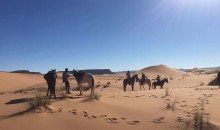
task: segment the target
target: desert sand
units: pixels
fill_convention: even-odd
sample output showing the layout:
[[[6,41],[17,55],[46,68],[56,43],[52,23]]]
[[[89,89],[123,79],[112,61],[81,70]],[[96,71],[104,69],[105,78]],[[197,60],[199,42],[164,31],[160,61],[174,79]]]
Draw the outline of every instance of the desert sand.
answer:
[[[56,88],[57,99],[51,99],[51,104],[46,107],[39,107],[29,110],[28,109],[30,102],[38,95],[42,95],[43,98],[46,95],[47,85],[42,75],[36,74],[19,74],[3,72],[0,72],[0,130],[44,130],[48,129],[59,130],[122,130],[143,130],[173,130],[186,129],[189,120],[193,121],[194,115],[197,112],[202,112],[205,119],[209,118],[209,122],[213,129],[220,129],[220,113],[219,109],[220,103],[220,90],[218,86],[210,86],[207,84],[216,77],[216,73],[210,74],[196,74],[192,72],[183,72],[164,65],[159,65],[145,68],[137,72],[141,77],[141,72],[144,72],[148,78],[153,79],[159,74],[164,78],[168,78],[170,83],[165,83],[163,90],[159,88],[148,90],[148,86],[145,85],[145,90],[140,90],[139,84],[135,83],[135,91],[131,91],[131,86],[127,86],[127,92],[123,92],[123,80],[127,75],[123,74],[95,75],[95,88],[96,98],[89,98],[90,90],[83,92],[83,96],[79,96],[79,91],[73,91],[77,86],[75,79],[71,76],[70,80],[71,94],[66,95],[63,89],[64,85],[61,80],[61,73],[58,73]],[[169,108],[167,104],[173,104],[173,107]],[[194,129],[193,126],[189,126],[188,129]]]

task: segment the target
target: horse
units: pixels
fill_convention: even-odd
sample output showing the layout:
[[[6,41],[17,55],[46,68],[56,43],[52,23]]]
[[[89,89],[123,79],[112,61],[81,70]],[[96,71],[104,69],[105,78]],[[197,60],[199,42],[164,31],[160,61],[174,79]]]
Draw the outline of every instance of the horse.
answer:
[[[216,80],[217,80],[217,84],[219,85],[220,88],[220,72],[218,72]]]
[[[152,84],[152,88],[156,89],[156,86],[160,86],[160,89],[163,89],[163,86],[166,81],[168,84],[168,79],[166,79],[168,78],[164,79],[158,82],[153,82]]]
[[[134,88],[135,78],[137,83],[138,79],[138,75],[136,73],[131,79],[130,77],[130,81],[129,83],[128,79],[124,79],[123,82],[124,91],[126,92],[126,87],[128,84],[132,86],[132,91],[134,91]]]
[[[80,88],[80,95],[82,95],[82,84],[84,83],[88,83],[88,84],[91,88],[91,96],[95,95],[94,94],[94,76],[93,75],[89,73],[79,72],[78,71],[73,69],[73,75],[75,78],[77,83]]]
[[[47,95],[46,95],[47,97],[50,92],[50,97],[51,97],[53,93],[55,99],[56,97],[55,90],[56,82],[57,74],[56,73],[56,69],[53,70],[52,68],[50,72],[49,70],[48,73],[44,75],[44,79],[45,79],[48,85]]]
[[[142,85],[144,90],[145,90],[144,85],[148,84],[149,88],[150,91],[151,87],[151,80],[147,78],[144,79],[144,82],[143,80],[138,78],[138,80],[140,87],[140,91],[142,87],[141,87]]]

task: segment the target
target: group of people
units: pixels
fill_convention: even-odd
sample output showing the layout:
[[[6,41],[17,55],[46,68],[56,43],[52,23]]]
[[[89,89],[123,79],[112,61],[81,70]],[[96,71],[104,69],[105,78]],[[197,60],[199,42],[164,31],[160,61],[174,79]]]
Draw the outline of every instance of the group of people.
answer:
[[[130,75],[130,71],[127,71],[126,75],[129,82],[130,82],[131,76]],[[142,71],[142,75],[141,80],[143,83],[147,77],[146,76]],[[157,78],[155,80],[159,83],[161,81],[160,76],[161,75],[157,75]]]

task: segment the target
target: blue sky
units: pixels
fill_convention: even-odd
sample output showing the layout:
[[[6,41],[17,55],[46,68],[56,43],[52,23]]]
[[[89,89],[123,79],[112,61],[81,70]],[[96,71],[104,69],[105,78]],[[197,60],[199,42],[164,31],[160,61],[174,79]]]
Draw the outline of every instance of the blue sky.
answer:
[[[113,71],[130,70],[138,70],[148,66],[162,64],[177,68],[185,68],[202,67],[219,66],[220,62],[219,58],[220,54],[220,0],[0,0],[0,71],[11,71],[21,69],[27,69],[33,71],[47,72],[45,71],[55,68],[63,71],[66,67],[70,69],[103,69],[108,68]]]

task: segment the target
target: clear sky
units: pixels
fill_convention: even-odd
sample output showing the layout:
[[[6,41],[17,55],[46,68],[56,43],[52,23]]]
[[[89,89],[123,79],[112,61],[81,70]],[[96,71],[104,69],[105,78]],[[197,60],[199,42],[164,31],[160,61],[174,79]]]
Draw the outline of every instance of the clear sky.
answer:
[[[0,71],[10,71],[24,69],[35,71],[45,72],[51,69],[55,68],[63,71],[66,67],[70,69],[104,69],[108,68],[113,71],[130,70],[138,70],[148,66],[162,64],[177,68],[185,68],[219,66],[220,62],[220,0],[0,0]]]

